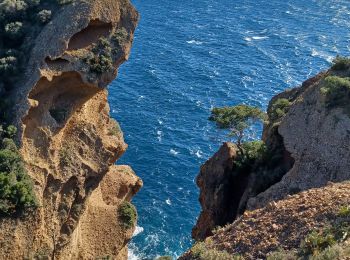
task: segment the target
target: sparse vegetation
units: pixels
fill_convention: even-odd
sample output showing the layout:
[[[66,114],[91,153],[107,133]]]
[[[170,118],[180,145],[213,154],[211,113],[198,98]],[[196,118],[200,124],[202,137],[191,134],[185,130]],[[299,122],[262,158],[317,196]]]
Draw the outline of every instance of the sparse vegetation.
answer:
[[[70,148],[65,146],[64,148],[63,146],[59,152],[59,157],[60,163],[64,166],[70,165],[73,161],[72,160],[72,153],[73,153],[71,149]]]
[[[279,98],[272,104],[271,111],[269,114],[269,119],[273,121],[274,122],[278,121],[280,119],[285,116],[289,109],[292,103],[289,100],[285,98]]]
[[[218,260],[216,259],[225,260],[244,260],[244,258],[238,255],[229,254],[229,253],[225,251],[221,251],[213,248],[209,248],[206,244],[205,242],[197,242],[190,250],[192,255],[195,259],[202,260]]]
[[[338,214],[340,217],[347,218],[347,217],[350,218],[350,205],[348,205],[340,207]]]
[[[170,256],[161,256],[156,259],[157,260],[172,260],[174,259]]]
[[[125,28],[120,28],[115,31],[111,36],[107,38],[103,37],[100,38],[97,44],[94,44],[90,52],[83,58],[84,62],[88,64],[91,72],[92,72],[99,76],[104,73],[111,71],[113,68],[113,62],[117,57],[121,51],[123,46],[128,38],[128,33]]]
[[[90,71],[98,75],[109,71],[113,68],[112,49],[111,45],[108,39],[103,37],[102,37],[97,44],[94,44],[94,45],[91,52],[84,58],[84,61],[89,65],[90,69]]]
[[[131,204],[131,203],[127,201],[123,201],[119,207],[118,210],[118,216],[124,228],[129,229],[135,226],[137,218],[137,214],[135,206]]]
[[[336,71],[349,69],[350,65],[350,59],[346,57],[337,56],[333,61],[332,63],[332,67],[331,68]]]
[[[350,255],[350,249],[344,242],[350,240],[350,221],[349,206],[344,206],[339,208],[337,215],[332,218],[332,223],[327,227],[318,230],[314,230],[307,235],[302,241],[299,248],[290,251],[286,250],[279,250],[270,254],[267,258],[267,260],[302,260],[306,259],[313,260],[336,260],[347,259]]]
[[[31,51],[35,37],[39,34],[43,25],[48,22],[61,5],[72,1],[53,0],[51,1],[29,0],[3,0],[0,4],[0,145],[0,216],[18,216],[27,209],[36,207],[36,202],[33,190],[33,185],[25,170],[21,156],[14,141],[17,129],[11,125],[13,101],[10,98],[12,93],[15,89],[16,84],[27,67],[28,55]]]
[[[337,76],[327,76],[324,81],[324,85],[321,89],[321,93],[325,96],[325,100],[326,106],[329,109],[336,108],[334,107],[339,107],[343,108],[347,111],[345,112],[350,112],[350,102],[349,104],[350,96],[350,78],[344,78]]]
[[[122,132],[119,124],[116,120],[112,119],[111,121],[112,121],[113,126],[109,129],[108,134],[111,135],[117,136],[118,135]]]

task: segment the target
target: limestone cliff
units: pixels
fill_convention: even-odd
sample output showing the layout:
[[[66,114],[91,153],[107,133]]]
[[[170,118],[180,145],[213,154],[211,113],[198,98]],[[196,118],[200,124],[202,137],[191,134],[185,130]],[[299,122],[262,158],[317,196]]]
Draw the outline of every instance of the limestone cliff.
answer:
[[[33,44],[32,52],[27,54],[28,64],[25,74],[16,87],[15,123],[19,130],[20,151],[27,171],[34,183],[34,188],[39,207],[31,213],[20,218],[0,218],[0,259],[98,259],[104,257],[115,259],[127,259],[127,243],[133,234],[134,224],[126,227],[118,217],[118,206],[124,201],[129,201],[142,185],[141,181],[128,166],[114,166],[115,161],[123,154],[127,147],[118,124],[110,118],[106,87],[116,77],[118,66],[128,58],[138,17],[138,13],[128,0],[92,1],[77,1],[63,6],[50,22],[45,25]]]
[[[195,249],[184,255],[183,259],[211,259],[207,253],[205,258],[200,256],[199,247],[218,256],[222,250],[231,254],[238,254],[246,259],[264,259],[269,253],[280,248],[289,250],[297,248],[308,232],[329,224],[337,210],[350,204],[349,180],[350,146],[350,119],[348,110],[349,94],[348,81],[349,69],[348,64],[336,64],[330,69],[304,82],[300,87],[283,92],[272,99],[268,109],[269,122],[264,126],[263,140],[272,154],[267,161],[250,166],[244,171],[238,173],[233,162],[237,159],[238,150],[234,144],[225,143],[216,154],[203,165],[197,179],[197,183],[200,188],[200,200],[202,211],[196,225],[193,229],[192,235],[197,241],[204,240],[203,244],[199,243]],[[215,227],[230,225],[215,232]],[[344,182],[343,184],[332,185],[336,182]],[[233,259],[225,256],[221,255],[223,259]]]

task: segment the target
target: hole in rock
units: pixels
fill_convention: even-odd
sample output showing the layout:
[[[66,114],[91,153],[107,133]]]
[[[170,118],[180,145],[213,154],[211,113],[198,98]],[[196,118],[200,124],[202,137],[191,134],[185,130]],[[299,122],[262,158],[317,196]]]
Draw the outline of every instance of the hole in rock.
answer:
[[[105,23],[98,20],[92,20],[87,27],[82,30],[71,37],[71,38],[68,45],[68,50],[76,50],[88,47],[94,43],[98,42],[98,40],[102,37],[107,37],[111,33],[112,29],[113,28],[111,23]]]

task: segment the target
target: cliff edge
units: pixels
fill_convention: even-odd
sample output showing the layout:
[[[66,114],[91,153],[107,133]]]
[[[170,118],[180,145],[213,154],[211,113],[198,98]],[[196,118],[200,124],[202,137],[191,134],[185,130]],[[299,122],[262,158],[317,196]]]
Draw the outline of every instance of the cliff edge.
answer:
[[[193,238],[199,242],[181,259],[256,259],[266,259],[275,250],[297,250],[307,239],[307,234],[314,232],[323,232],[322,227],[331,225],[338,211],[350,206],[349,178],[350,144],[350,115],[349,111],[350,89],[350,61],[345,58],[337,58],[331,68],[304,82],[300,87],[288,90],[272,98],[267,111],[269,119],[264,126],[262,141],[266,149],[263,153],[255,149],[256,157],[243,167],[236,144],[224,143],[217,153],[203,165],[197,179],[197,184],[200,188],[200,200],[202,211],[192,233]],[[338,241],[345,249],[348,244],[348,234],[344,232],[344,237]],[[344,219],[345,230],[349,230],[349,218]],[[298,257],[270,258],[271,259],[299,259],[301,252]],[[348,259],[340,255],[331,259]]]
[[[15,105],[12,122],[18,129],[17,141],[24,166],[33,183],[33,189],[36,199],[36,208],[19,216],[6,216],[0,218],[0,242],[1,246],[0,259],[127,259],[127,244],[133,233],[136,222],[136,210],[129,202],[134,194],[141,188],[142,182],[128,166],[115,166],[115,162],[125,151],[127,147],[118,123],[109,117],[108,93],[106,87],[117,75],[117,69],[128,57],[138,19],[138,13],[128,0],[92,1],[58,1],[61,5],[53,16],[49,1],[36,2],[20,1],[15,5],[6,2],[2,4],[10,19],[24,19],[23,25],[28,21],[23,10],[33,10],[42,6],[45,10],[40,11],[36,17],[42,22],[48,17],[52,16],[50,21],[45,23],[31,40],[30,53],[26,53],[26,67],[24,73],[14,84],[15,91],[10,92]],[[18,26],[23,22],[12,22],[5,26],[5,30]]]

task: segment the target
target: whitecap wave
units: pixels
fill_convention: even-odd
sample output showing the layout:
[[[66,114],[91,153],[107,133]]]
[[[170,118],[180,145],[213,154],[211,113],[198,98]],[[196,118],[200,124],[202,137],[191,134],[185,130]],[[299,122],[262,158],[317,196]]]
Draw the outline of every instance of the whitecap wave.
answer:
[[[169,198],[165,201],[167,203],[165,204],[171,205],[171,200]]]
[[[137,236],[138,235],[144,231],[144,228],[139,226],[136,226],[134,233],[133,232],[133,237]]]
[[[163,134],[161,130],[158,130],[157,133],[157,138],[160,143],[162,140],[162,138]]]
[[[334,57],[331,55],[323,51],[319,51],[314,48],[313,48],[311,52],[311,56],[314,57],[318,57],[323,59],[330,63],[333,61]]]
[[[188,44],[201,45],[203,44],[203,42],[195,40],[189,40],[191,41],[186,41]]]
[[[179,152],[173,149],[170,149],[170,154],[175,155],[179,154]]]
[[[249,42],[253,40],[264,40],[270,38],[267,36],[254,36],[250,37],[245,37],[244,40]]]

